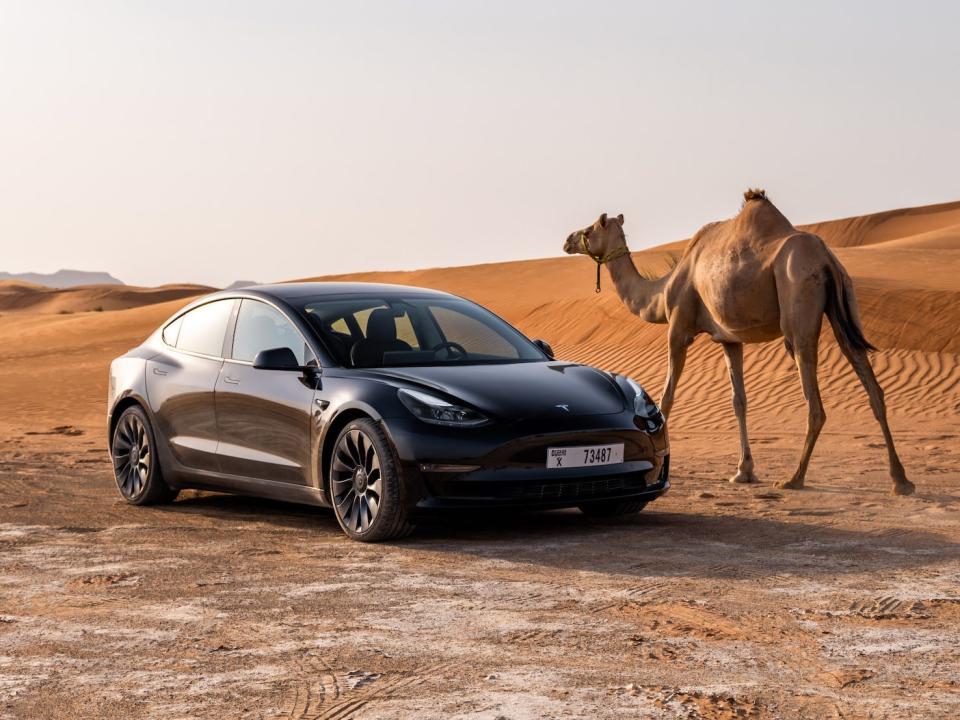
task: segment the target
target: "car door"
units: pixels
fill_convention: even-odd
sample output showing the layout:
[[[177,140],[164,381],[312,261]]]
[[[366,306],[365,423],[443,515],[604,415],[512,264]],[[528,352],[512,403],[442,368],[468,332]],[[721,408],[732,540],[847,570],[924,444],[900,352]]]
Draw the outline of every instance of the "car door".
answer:
[[[216,387],[217,420],[220,441],[218,449],[221,471],[237,476],[302,485],[312,485],[311,463],[312,409],[316,380],[310,373],[253,368],[253,360],[259,351],[281,347],[290,347],[302,367],[318,362],[299,331],[281,311],[266,302],[245,298],[241,302],[237,317],[231,350],[222,368]]]
[[[236,300],[226,299],[203,304],[182,315],[167,325],[162,332],[164,350],[146,363],[146,377],[147,393],[161,432],[167,440],[176,461],[189,470],[218,471],[220,467],[217,453],[218,433],[215,403],[215,388],[223,362],[223,350],[226,332]]]

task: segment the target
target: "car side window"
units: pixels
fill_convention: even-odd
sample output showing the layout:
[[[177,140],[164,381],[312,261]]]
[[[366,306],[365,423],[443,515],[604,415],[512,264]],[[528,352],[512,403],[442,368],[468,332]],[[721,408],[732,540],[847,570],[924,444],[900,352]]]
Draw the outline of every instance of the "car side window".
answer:
[[[200,306],[186,313],[179,319],[180,327],[176,345],[177,349],[221,358],[225,333],[233,308],[234,300],[228,299],[211,302]]]
[[[315,358],[298,330],[283,314],[268,304],[255,300],[243,299],[239,310],[234,337],[232,357],[237,360],[252,362],[257,354],[264,350],[286,347],[293,351],[301,367]]]

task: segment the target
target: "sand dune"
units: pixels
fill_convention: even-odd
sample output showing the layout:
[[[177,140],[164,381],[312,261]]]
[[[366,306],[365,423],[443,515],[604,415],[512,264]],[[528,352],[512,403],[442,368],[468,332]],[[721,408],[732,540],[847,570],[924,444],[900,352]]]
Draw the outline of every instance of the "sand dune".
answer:
[[[899,209],[799,226],[819,235],[833,247],[851,247],[875,244],[937,230],[942,228],[960,224],[960,201],[926,206]]]
[[[0,312],[28,311],[35,313],[69,313],[107,311],[137,307],[193,296],[213,291],[210,287],[200,285],[174,284],[150,288],[116,285],[89,285],[58,289],[19,281],[1,281],[0,286]]]
[[[72,422],[85,421],[99,429],[104,411],[103,405],[106,394],[106,372],[111,359],[137,345],[166,318],[184,304],[183,299],[112,312],[87,312],[74,314],[4,313],[0,316],[0,366],[5,370],[0,375],[0,423],[21,427],[26,424],[70,417]]]
[[[907,235],[889,240],[884,241],[884,248],[899,248],[941,250],[960,250],[960,223],[953,225],[944,226],[932,230],[911,235]]]
[[[917,413],[932,420],[955,419],[960,405],[960,332],[960,241],[960,202],[812,224],[831,243],[854,278],[867,335],[882,351],[873,358],[896,422]],[[626,312],[605,275],[603,294],[594,294],[594,265],[586,258],[562,256],[537,260],[398,272],[374,272],[317,278],[399,283],[438,288],[460,294],[490,307],[531,336],[548,339],[561,357],[633,374],[658,393],[666,370],[664,327],[645,324]],[[185,285],[144,288],[94,286],[57,290],[15,282],[0,283],[0,358],[6,370],[0,386],[6,405],[40,412],[47,400],[21,391],[42,378],[54,379],[61,371],[65,357],[78,369],[65,393],[99,417],[108,359],[137,343],[179,306],[210,288]],[[746,359],[751,425],[803,429],[803,406],[795,369],[779,342],[747,348]],[[692,349],[679,394],[675,422],[677,428],[733,428],[727,383],[719,349],[701,337]],[[827,330],[822,339],[821,377],[828,415],[872,422],[865,397]],[[638,266],[660,273],[668,268],[668,253],[682,251],[683,241],[633,253]],[[113,313],[88,312],[100,307]]]

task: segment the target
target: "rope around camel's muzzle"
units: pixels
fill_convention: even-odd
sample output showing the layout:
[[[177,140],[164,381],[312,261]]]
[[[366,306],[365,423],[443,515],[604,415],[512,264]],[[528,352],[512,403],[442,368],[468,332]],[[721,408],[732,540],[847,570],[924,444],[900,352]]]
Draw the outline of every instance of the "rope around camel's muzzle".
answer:
[[[601,293],[601,266],[613,260],[630,253],[629,248],[625,245],[619,247],[602,256],[598,256],[590,251],[586,234],[581,231],[580,236],[581,246],[585,254],[595,261],[596,265],[596,284],[595,293]]]

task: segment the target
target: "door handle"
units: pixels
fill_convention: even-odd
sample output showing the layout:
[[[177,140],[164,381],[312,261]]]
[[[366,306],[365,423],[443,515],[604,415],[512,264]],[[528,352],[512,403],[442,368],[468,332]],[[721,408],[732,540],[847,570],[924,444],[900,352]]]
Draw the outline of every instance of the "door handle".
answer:
[[[157,367],[153,367],[153,373],[160,376],[164,376],[168,375],[168,371],[166,370],[161,369]]]
[[[239,385],[240,383],[240,379],[229,376],[224,376],[224,382],[227,384]]]

